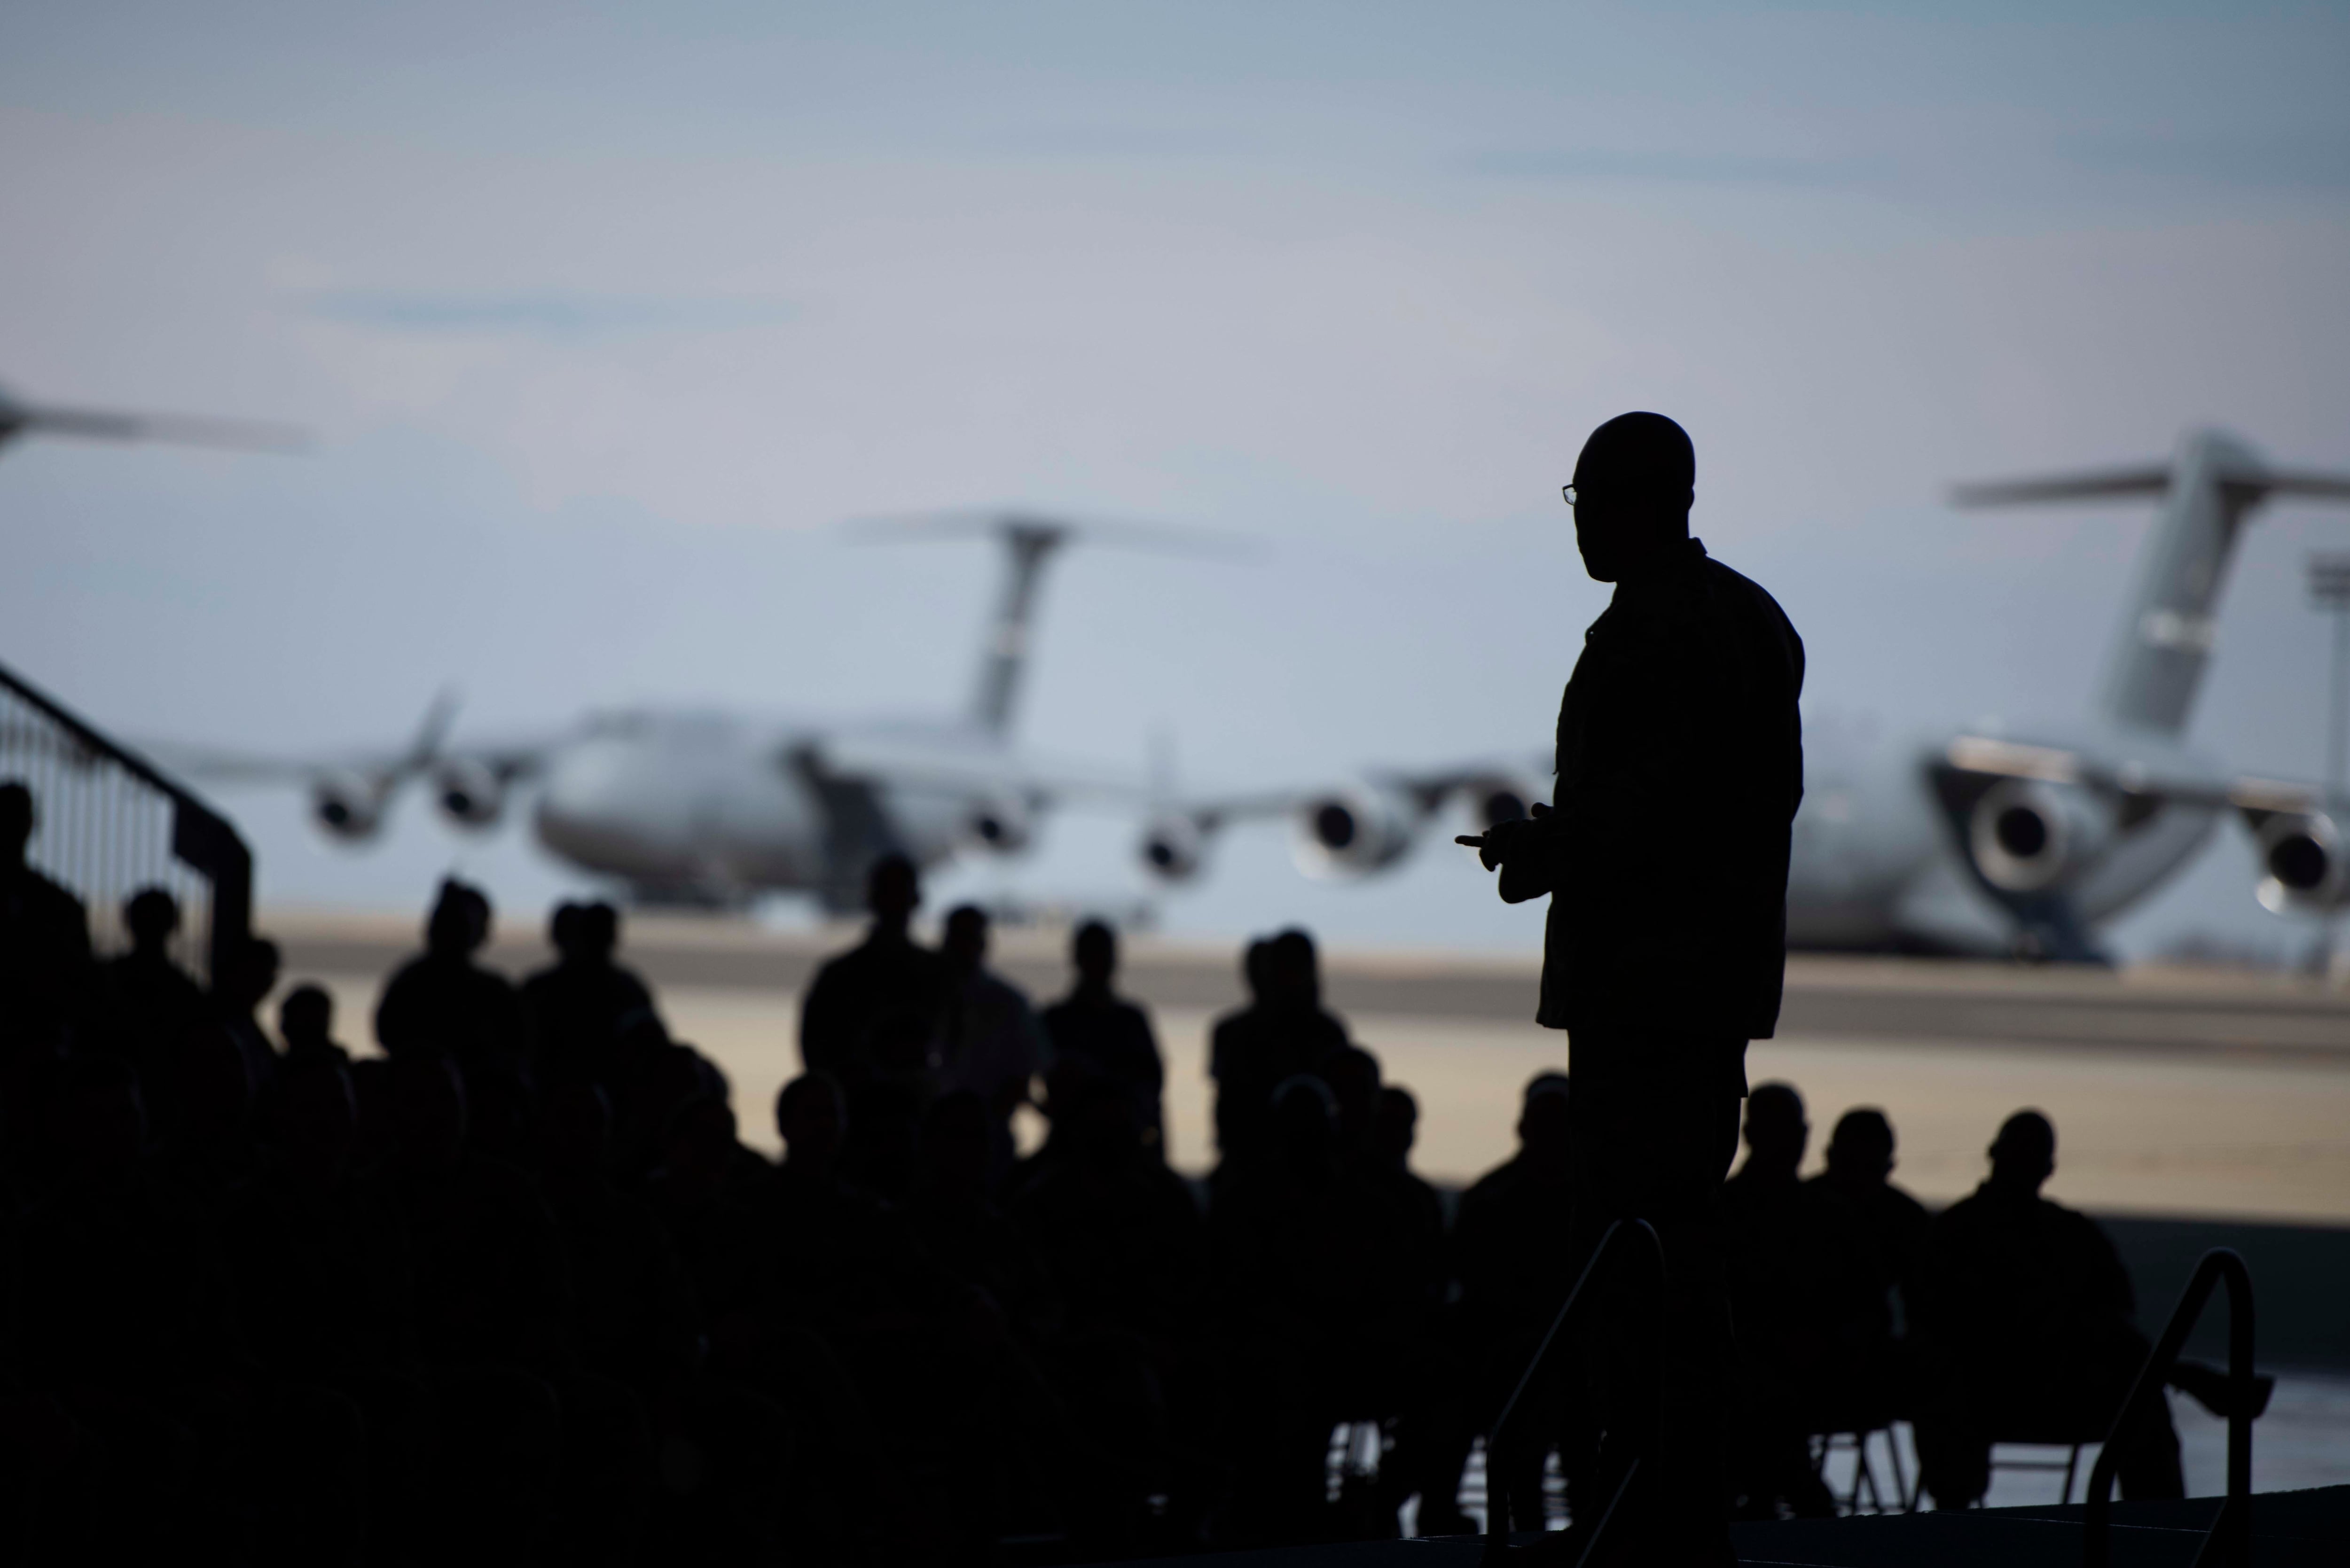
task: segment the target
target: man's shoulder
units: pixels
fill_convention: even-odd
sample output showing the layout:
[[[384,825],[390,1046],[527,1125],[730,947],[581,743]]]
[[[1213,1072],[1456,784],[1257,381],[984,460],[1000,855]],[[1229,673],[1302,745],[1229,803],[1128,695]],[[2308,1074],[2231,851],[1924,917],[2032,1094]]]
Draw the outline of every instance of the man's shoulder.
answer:
[[[1761,620],[1771,630],[1800,642],[1791,621],[1773,595],[1761,584],[1710,555],[1701,562],[1700,576],[1711,596],[1728,600]]]

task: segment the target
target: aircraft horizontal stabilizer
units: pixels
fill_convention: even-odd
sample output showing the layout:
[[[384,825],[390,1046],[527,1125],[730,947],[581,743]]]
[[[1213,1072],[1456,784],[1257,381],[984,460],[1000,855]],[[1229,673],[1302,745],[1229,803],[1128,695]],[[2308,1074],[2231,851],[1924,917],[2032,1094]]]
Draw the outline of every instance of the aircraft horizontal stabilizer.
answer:
[[[1963,506],[1991,506],[2060,501],[2161,494],[2170,483],[2170,467],[2166,463],[2012,481],[1985,482],[1955,486],[1952,492],[1954,504]]]

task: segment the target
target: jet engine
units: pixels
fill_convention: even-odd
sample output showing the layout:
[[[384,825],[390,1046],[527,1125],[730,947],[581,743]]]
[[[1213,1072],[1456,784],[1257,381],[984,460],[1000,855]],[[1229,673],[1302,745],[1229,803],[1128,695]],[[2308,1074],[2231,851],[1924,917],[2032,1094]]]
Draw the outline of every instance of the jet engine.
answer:
[[[965,822],[970,838],[981,847],[994,854],[1012,855],[1026,849],[1035,838],[1034,818],[1026,806],[1015,799],[1004,798],[980,802],[972,807]]]
[[[381,824],[383,793],[367,779],[352,774],[334,774],[317,778],[312,787],[312,815],[322,829],[334,837],[350,842],[361,842],[373,836]]]
[[[2321,912],[2340,908],[2350,899],[2350,879],[2337,830],[2329,816],[2318,814],[2277,813],[2267,816],[2254,831],[2263,877],[2257,892],[2260,902],[2272,912]]]
[[[1484,828],[1528,817],[1531,806],[1542,798],[1543,790],[1537,782],[1507,774],[1468,779],[1460,788],[1478,828]]]
[[[453,824],[472,830],[494,826],[502,814],[506,784],[493,768],[478,761],[457,757],[442,763],[434,778],[434,798],[439,810]]]
[[[1982,794],[1968,817],[1968,841],[1975,867],[1986,881],[2003,893],[2032,893],[2061,888],[2101,857],[2114,833],[2113,814],[2095,795],[2077,786],[2012,776],[2000,781]]]
[[[1324,877],[1347,877],[1367,875],[1396,863],[1409,850],[1426,814],[1411,794],[1371,784],[1305,801],[1297,809],[1294,821],[1296,861],[1307,875]]]
[[[1148,824],[1137,847],[1144,869],[1159,881],[1180,883],[1193,879],[1202,868],[1206,849],[1205,836],[1197,822],[1189,815],[1175,815],[1158,817]]]

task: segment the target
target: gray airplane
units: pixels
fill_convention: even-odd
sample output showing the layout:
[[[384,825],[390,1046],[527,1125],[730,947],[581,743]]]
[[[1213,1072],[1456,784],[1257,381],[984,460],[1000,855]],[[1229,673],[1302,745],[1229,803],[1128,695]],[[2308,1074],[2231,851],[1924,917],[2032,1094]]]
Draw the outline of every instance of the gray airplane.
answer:
[[[332,837],[357,844],[375,837],[398,794],[421,781],[441,815],[462,829],[494,828],[521,791],[534,794],[531,822],[540,845],[569,865],[622,884],[639,903],[726,909],[764,892],[809,892],[836,912],[859,905],[866,869],[884,853],[902,853],[924,867],[966,853],[1011,856],[1029,846],[1042,815],[1076,798],[1140,799],[1140,784],[1112,770],[1045,764],[1019,752],[1012,737],[1042,576],[1053,555],[1074,539],[1181,551],[1213,546],[1214,535],[1014,514],[957,515],[883,526],[895,534],[985,533],[1000,542],[1006,566],[1002,595],[982,650],[967,711],[924,721],[775,722],[722,711],[647,708],[598,713],[555,735],[512,743],[452,744],[452,701],[443,695],[402,751],[294,762],[160,744],[150,749],[190,777],[232,783],[296,783],[308,788],[313,821]]]
[[[2258,896],[2270,909],[2327,910],[2350,905],[2350,875],[2338,826],[2345,805],[2304,786],[2232,775],[2184,733],[2213,644],[2218,598],[2241,528],[2271,496],[2350,499],[2350,478],[2278,470],[2237,437],[2205,431],[2183,436],[2169,463],[1960,488],[1960,505],[2009,505],[2141,495],[2164,498],[2091,711],[2070,722],[1922,730],[1805,720],[1807,793],[1794,825],[1788,909],[1790,945],[1807,949],[2002,953],[2064,960],[2095,959],[2095,928],[2147,896],[2200,850],[2223,814],[2233,809],[2255,838],[2264,871]],[[1300,864],[1310,872],[1338,877],[1371,875],[1404,858],[1442,807],[1465,797],[1471,815],[1487,824],[1517,817],[1544,791],[1545,758],[1425,773],[1380,773],[1337,791],[1201,803],[1163,812],[1144,837],[1144,860],[1165,877],[1196,875],[1211,836],[1230,820],[1277,813],[1292,815]]]

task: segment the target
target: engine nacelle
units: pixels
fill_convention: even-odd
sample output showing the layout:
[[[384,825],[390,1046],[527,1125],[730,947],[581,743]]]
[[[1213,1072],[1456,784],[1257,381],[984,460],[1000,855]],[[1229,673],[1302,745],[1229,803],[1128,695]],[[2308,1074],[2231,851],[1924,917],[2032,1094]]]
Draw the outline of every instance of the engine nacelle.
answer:
[[[981,802],[972,806],[965,824],[969,838],[978,846],[993,854],[1012,855],[1026,849],[1035,840],[1034,816],[1024,804],[1014,799],[1005,798]]]
[[[1543,792],[1537,781],[1511,774],[1497,774],[1470,779],[1460,786],[1460,791],[1478,828],[1488,828],[1530,816],[1532,806],[1542,799]]]
[[[2320,814],[2279,813],[2266,817],[2254,831],[2262,875],[2257,895],[2262,905],[2273,912],[2322,912],[2338,909],[2350,900],[2350,867],[2346,867],[2339,834],[2330,817]]]
[[[351,843],[371,839],[380,826],[383,804],[382,792],[363,777],[349,773],[324,775],[313,783],[311,808],[314,820],[330,836]]]
[[[1410,850],[1426,814],[1409,795],[1378,786],[1364,786],[1306,801],[1297,810],[1294,822],[1295,854],[1299,867],[1308,875],[1322,877],[1361,877],[1392,865]]]
[[[489,766],[473,759],[457,758],[442,763],[434,775],[434,803],[444,816],[454,825],[470,829],[483,829],[495,825],[502,813],[506,792],[504,781]]]
[[[1206,836],[1195,820],[1188,815],[1167,815],[1148,823],[1136,848],[1144,870],[1160,881],[1170,883],[1189,882],[1201,871],[1206,855]]]
[[[2061,888],[2095,863],[2109,845],[2115,832],[2114,813],[2100,798],[2078,786],[2025,778],[2006,778],[1984,793],[1969,816],[1969,845],[1976,868],[1991,886],[2009,893],[2031,893]]]

